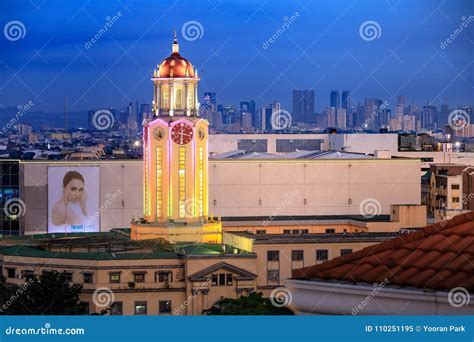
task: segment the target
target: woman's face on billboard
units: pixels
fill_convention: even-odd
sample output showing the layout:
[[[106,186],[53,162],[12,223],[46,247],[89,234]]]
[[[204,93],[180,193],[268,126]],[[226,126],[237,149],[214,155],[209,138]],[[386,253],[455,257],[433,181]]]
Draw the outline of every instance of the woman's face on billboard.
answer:
[[[84,191],[84,184],[81,180],[77,179],[74,179],[69,182],[64,190],[64,194],[67,200],[74,203],[78,203],[80,200]]]

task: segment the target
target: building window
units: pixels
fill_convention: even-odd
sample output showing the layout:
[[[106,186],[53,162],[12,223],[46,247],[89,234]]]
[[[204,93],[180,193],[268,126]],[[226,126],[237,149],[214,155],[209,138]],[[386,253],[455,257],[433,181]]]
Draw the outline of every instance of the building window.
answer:
[[[230,273],[229,272],[226,276],[226,285],[228,286],[232,286],[233,284],[233,275]]]
[[[32,270],[22,270],[21,273],[21,278],[27,280],[27,281],[31,279],[34,275],[34,271]]]
[[[110,306],[110,315],[123,315],[123,303],[121,302],[113,302]]]
[[[276,139],[276,152],[280,153],[284,153],[293,152],[299,150],[303,150],[312,151],[321,149],[321,142],[324,140],[316,139]]]
[[[175,108],[178,109],[182,109],[183,107],[183,101],[182,90],[177,88],[176,93]]]
[[[16,278],[16,269],[14,268],[6,268],[7,274],[7,278]]]
[[[168,89],[163,88],[162,95],[161,97],[162,101],[162,108],[164,109],[168,109],[169,107],[169,96]]]
[[[292,261],[302,261],[304,257],[304,251],[302,250],[293,250],[292,253]]]
[[[156,272],[155,275],[155,282],[167,282],[171,281],[171,272]]]
[[[341,255],[342,256],[352,253],[352,249],[341,249],[340,253]]]
[[[179,214],[179,218],[186,218],[186,147],[179,147],[178,154],[178,192]]]
[[[135,304],[135,315],[146,315],[147,313],[147,302],[145,301],[136,301]]]
[[[279,261],[279,251],[267,251],[267,261]]]
[[[211,284],[214,286],[231,286],[233,283],[233,275],[230,273],[220,273],[218,274],[212,274],[211,279]]]
[[[452,197],[452,202],[455,203],[459,203],[459,197]]]
[[[134,278],[134,282],[137,283],[144,283],[145,281],[145,273],[143,272],[138,272],[140,273],[135,273],[133,274]]]
[[[165,300],[167,301],[159,301],[159,314],[171,314],[172,309],[172,305],[170,300]]]
[[[93,283],[93,273],[83,273],[83,282],[88,284]]]
[[[335,229],[329,228],[324,231],[327,233],[335,233]]]
[[[157,171],[156,178],[156,214],[159,219],[163,216],[162,209],[163,198],[162,197],[162,147],[158,145],[156,152],[156,173]]]
[[[280,280],[279,274],[279,270],[269,270],[267,274],[267,281],[270,282],[275,282],[279,283],[279,278]]]
[[[459,190],[460,189],[460,185],[458,184],[452,184],[451,187],[452,190]]]
[[[237,149],[242,150],[244,150],[248,152],[267,152],[268,148],[267,147],[267,139],[241,139],[239,140],[238,141],[238,145]]]
[[[111,272],[113,273],[109,273],[109,279],[110,283],[120,283],[121,279],[120,280],[121,276],[120,272]]]
[[[73,272],[65,272],[67,271],[63,272],[65,278],[68,282],[72,282],[73,280]]]
[[[316,259],[317,261],[321,261],[328,260],[328,250],[316,250]]]
[[[194,108],[194,90],[192,86],[191,85],[188,89],[188,108]]]

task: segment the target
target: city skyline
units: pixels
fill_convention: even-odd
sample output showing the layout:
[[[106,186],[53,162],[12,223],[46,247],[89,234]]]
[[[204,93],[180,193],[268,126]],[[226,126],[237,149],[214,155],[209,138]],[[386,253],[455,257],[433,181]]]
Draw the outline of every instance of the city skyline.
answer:
[[[453,106],[469,105],[472,91],[472,59],[469,52],[472,42],[472,30],[469,12],[472,5],[415,3],[403,1],[396,4],[382,3],[368,7],[366,1],[346,1],[328,5],[318,2],[296,3],[290,5],[244,2],[225,4],[207,3],[191,15],[186,9],[186,1],[167,2],[154,8],[163,16],[148,16],[149,6],[140,0],[112,6],[96,5],[92,14],[86,2],[79,2],[75,8],[25,2],[13,2],[1,13],[4,25],[13,20],[21,21],[25,35],[19,40],[0,39],[0,46],[3,50],[0,71],[5,80],[1,90],[2,104],[13,108],[34,99],[36,111],[61,112],[67,96],[71,111],[124,106],[132,100],[150,104],[152,96],[147,86],[159,56],[169,52],[169,40],[174,28],[177,32],[184,54],[194,61],[202,79],[198,97],[202,103],[205,92],[216,92],[219,103],[237,105],[245,99],[255,99],[258,108],[279,100],[285,109],[292,110],[292,89],[309,89],[315,92],[315,112],[323,113],[331,90],[349,90],[356,104],[366,98],[377,98],[395,104],[397,96],[403,95],[421,105],[429,103],[439,106],[446,101]],[[463,31],[449,43],[444,42],[463,23]]]

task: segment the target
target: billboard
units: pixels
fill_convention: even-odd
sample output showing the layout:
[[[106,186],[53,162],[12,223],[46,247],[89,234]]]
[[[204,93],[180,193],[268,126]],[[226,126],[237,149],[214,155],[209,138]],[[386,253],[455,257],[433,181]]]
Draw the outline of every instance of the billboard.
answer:
[[[99,167],[48,167],[48,233],[100,232],[100,218],[96,214],[99,209]]]

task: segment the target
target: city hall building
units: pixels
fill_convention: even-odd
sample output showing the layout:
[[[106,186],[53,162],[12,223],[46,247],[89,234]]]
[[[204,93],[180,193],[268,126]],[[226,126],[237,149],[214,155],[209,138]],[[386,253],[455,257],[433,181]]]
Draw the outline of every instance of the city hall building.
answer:
[[[426,225],[426,210],[420,203],[420,165],[418,160],[384,158],[352,153],[299,151],[285,155],[240,150],[216,154],[208,161],[208,122],[200,117],[197,93],[199,78],[195,67],[180,55],[178,43],[175,36],[171,55],[159,64],[153,75],[153,118],[143,124],[143,161],[8,162],[8,182],[2,183],[3,221],[10,223],[0,242],[0,262],[3,274],[11,284],[24,282],[30,275],[54,270],[66,273],[71,281],[83,285],[82,302],[86,313],[98,313],[105,309],[111,314],[201,315],[222,298],[232,298],[259,290],[269,297],[294,270],[329,260],[395,237],[403,230],[416,229]],[[109,299],[105,304],[97,300],[104,290]],[[18,231],[12,236],[13,222],[17,222]]]

